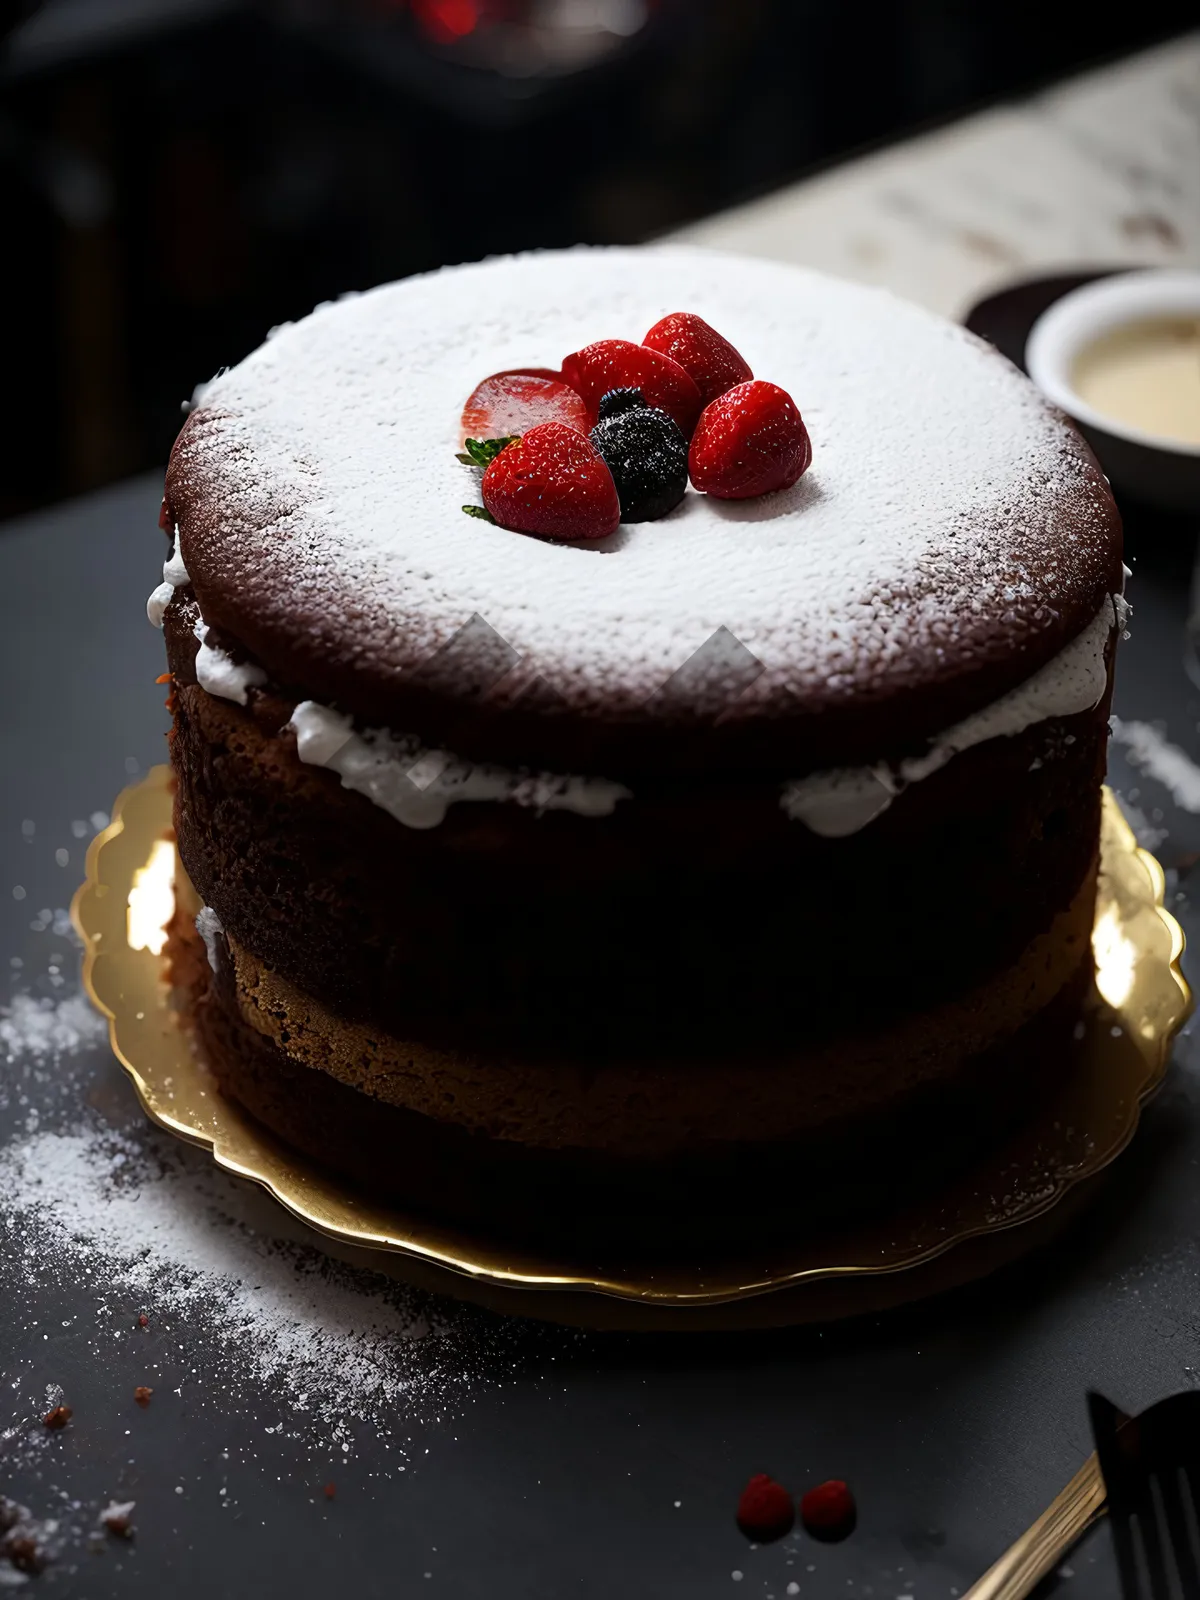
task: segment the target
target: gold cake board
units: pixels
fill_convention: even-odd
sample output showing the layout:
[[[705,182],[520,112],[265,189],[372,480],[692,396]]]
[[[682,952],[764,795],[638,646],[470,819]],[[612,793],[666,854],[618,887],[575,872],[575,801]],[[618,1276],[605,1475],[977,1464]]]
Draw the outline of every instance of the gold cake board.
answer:
[[[173,848],[169,768],[161,766],[120,795],[110,824],[92,843],[71,913],[84,944],[84,984],[93,1002],[108,1019],[111,1044],[150,1118],[174,1134],[211,1149],[219,1166],[266,1187],[284,1206],[328,1238],[330,1253],[431,1289],[474,1300],[501,1312],[600,1328],[696,1330],[783,1326],[874,1312],[964,1284],[1002,1266],[1050,1236],[1078,1211],[1135,1131],[1141,1109],[1163,1081],[1174,1036],[1192,1009],[1191,992],[1180,971],[1183,931],[1163,905],[1164,879],[1159,863],[1137,843],[1111,792],[1104,794],[1100,879],[1094,933],[1098,992],[1083,1012],[1076,1064],[1037,1120],[940,1193],[891,1216],[738,1256],[628,1263],[479,1236],[362,1195],[289,1149],[218,1092],[178,1021],[164,977],[165,928],[177,906],[194,911],[196,900]]]

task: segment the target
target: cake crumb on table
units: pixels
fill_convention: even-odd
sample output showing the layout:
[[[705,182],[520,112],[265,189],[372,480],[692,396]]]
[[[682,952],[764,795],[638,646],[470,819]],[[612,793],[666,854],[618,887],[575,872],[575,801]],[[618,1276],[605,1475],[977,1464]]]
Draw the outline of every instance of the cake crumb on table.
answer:
[[[113,1501],[99,1513],[98,1520],[105,1530],[115,1537],[128,1538],[133,1534],[132,1514],[135,1508],[136,1502],[132,1501],[121,1503]]]

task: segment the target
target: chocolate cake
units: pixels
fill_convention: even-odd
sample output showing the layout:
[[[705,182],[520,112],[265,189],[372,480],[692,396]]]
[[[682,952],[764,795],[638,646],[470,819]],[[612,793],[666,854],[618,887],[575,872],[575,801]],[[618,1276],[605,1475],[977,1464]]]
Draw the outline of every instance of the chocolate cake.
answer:
[[[889,296],[791,268],[684,249],[555,251],[446,270],[321,307],[200,391],[171,457],[163,512],[174,548],[149,609],[164,626],[173,686],[176,839],[204,908],[190,1009],[198,1040],[223,1089],[283,1138],[367,1188],[448,1219],[536,1236],[591,1233],[627,1243],[736,1237],[750,1207],[786,1228],[894,1200],[904,1185],[944,1173],[1031,1110],[1061,1068],[1092,972],[1090,946],[1113,649],[1124,622],[1120,523],[1104,477],[1078,435],[1007,361],[968,333]],[[688,490],[669,514],[573,543],[488,524],[473,470],[456,459],[463,402],[482,377],[515,369],[557,379],[568,352],[609,337],[631,341],[679,307],[699,315],[799,410],[809,436],[792,486],[740,500]]]

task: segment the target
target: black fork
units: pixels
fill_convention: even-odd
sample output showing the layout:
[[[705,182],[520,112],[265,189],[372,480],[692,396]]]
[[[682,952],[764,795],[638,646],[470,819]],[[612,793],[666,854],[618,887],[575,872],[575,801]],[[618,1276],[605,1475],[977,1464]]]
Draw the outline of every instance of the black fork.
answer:
[[[1124,1600],[1200,1600],[1200,1391],[1170,1396],[1132,1419],[1094,1391],[1088,1398],[1096,1450],[1104,1480]]]

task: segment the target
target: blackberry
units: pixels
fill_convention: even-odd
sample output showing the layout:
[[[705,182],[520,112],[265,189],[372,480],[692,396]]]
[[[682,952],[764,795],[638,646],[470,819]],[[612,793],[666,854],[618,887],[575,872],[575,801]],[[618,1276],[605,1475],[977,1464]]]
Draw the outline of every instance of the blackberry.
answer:
[[[598,416],[601,421],[626,413],[631,410],[646,408],[647,403],[641,389],[636,387],[622,387],[608,390],[600,399],[598,407]]]
[[[616,485],[623,523],[660,519],[682,500],[688,483],[688,443],[676,422],[663,410],[646,406],[640,389],[630,388],[607,391],[599,403],[599,420],[591,432],[590,439],[608,467]]]

